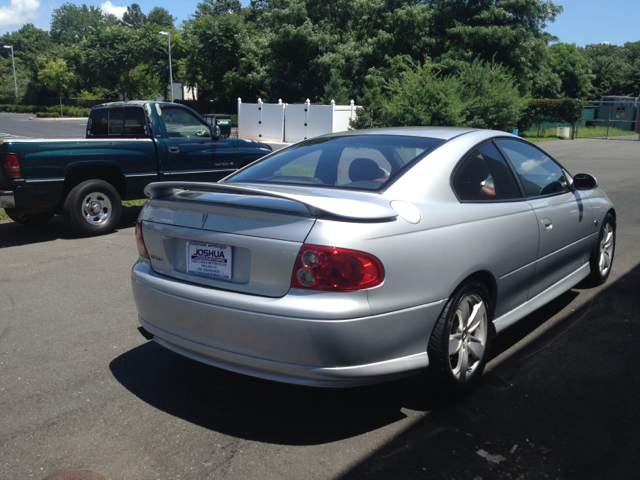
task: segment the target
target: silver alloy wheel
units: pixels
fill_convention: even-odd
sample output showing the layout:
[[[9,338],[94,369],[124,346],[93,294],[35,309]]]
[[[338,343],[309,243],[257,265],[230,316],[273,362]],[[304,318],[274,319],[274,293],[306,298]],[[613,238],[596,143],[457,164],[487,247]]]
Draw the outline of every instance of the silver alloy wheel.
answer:
[[[110,218],[112,210],[112,205],[109,197],[102,192],[92,192],[84,197],[83,206],[82,205],[84,219],[91,225],[100,225],[106,223]]]
[[[454,376],[459,382],[464,383],[471,378],[482,361],[487,344],[488,332],[488,318],[485,304],[481,297],[475,293],[469,293],[460,300],[451,325],[448,350],[451,370]]]
[[[607,275],[611,266],[614,250],[614,235],[615,235],[613,226],[611,222],[607,222],[603,227],[603,232],[601,238],[599,247],[600,253],[598,265],[600,274],[603,277]]]

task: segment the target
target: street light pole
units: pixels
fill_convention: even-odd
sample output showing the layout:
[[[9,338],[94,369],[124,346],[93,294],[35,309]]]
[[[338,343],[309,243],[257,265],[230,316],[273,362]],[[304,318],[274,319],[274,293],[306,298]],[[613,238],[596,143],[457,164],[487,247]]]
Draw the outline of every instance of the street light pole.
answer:
[[[172,75],[171,54],[170,36],[170,32],[166,32],[162,31],[158,33],[161,35],[167,36],[168,40],[168,48],[169,70],[169,86],[171,102],[173,103],[174,99],[173,98]]]
[[[18,102],[18,97],[17,84],[15,66],[14,54],[12,45],[4,45],[4,48],[10,49],[11,51],[12,62],[14,81],[15,93],[15,97],[16,105]]]

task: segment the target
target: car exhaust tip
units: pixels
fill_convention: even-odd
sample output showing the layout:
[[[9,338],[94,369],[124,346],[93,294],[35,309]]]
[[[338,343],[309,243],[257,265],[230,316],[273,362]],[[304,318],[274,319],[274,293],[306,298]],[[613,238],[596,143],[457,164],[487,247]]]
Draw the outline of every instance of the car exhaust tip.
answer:
[[[154,337],[154,335],[147,331],[144,327],[140,326],[139,328],[138,326],[138,330],[143,337],[148,340],[152,340]]]

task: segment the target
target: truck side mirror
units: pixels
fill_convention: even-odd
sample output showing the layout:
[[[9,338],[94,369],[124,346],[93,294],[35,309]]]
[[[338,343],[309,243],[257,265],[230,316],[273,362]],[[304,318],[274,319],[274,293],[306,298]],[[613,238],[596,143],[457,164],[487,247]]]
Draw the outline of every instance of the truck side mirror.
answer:
[[[213,139],[218,140],[220,139],[221,135],[221,131],[219,126],[217,125],[213,126],[212,125],[211,130]]]

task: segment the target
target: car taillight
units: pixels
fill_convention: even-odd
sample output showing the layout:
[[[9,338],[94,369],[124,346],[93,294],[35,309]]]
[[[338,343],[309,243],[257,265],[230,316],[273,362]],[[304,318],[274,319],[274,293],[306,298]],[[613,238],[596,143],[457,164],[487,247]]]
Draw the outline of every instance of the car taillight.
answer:
[[[142,223],[139,219],[136,223],[135,233],[137,248],[140,256],[145,258],[150,259],[145,245],[143,236],[142,231]]]
[[[310,245],[304,244],[300,250],[295,265],[291,284],[291,288],[297,288],[317,290],[348,291],[371,288],[381,284],[384,279],[384,269],[382,263],[375,257],[367,253],[339,248]]]
[[[4,154],[4,165],[7,177],[12,178],[17,178],[21,177],[20,165],[19,160],[17,156],[12,154]]]

